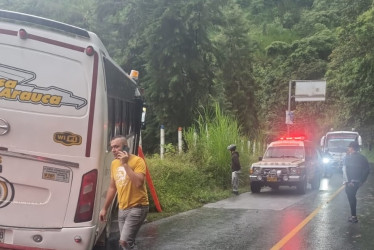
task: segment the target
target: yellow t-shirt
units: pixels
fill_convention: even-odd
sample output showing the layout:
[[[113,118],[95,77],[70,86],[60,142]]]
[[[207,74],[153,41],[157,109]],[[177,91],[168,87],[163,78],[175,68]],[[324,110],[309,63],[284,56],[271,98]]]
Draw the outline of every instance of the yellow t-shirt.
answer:
[[[120,160],[116,159],[112,161],[111,168],[111,178],[114,178],[117,190],[118,196],[119,209],[124,209],[140,205],[144,206],[149,205],[149,203],[145,181],[142,187],[138,188],[133,185],[130,179],[126,174],[125,168],[121,164]],[[129,159],[128,164],[135,173],[141,173],[146,174],[146,165],[143,159],[135,155],[130,155]]]

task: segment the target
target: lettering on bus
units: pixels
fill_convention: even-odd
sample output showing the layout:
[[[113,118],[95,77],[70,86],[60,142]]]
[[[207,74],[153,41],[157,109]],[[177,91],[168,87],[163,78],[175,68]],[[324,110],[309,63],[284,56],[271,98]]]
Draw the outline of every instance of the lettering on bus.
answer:
[[[36,79],[36,74],[33,72],[13,67],[6,65],[0,64],[1,77],[0,78],[0,100],[5,100],[16,101],[24,103],[41,104],[45,106],[55,107],[68,106],[74,106],[77,110],[87,105],[87,100],[83,98],[76,96],[70,91],[53,86],[45,87],[41,87],[31,83]]]
[[[82,137],[79,135],[75,134],[71,132],[55,132],[53,136],[53,140],[58,143],[60,143],[66,146],[79,145],[82,143]]]

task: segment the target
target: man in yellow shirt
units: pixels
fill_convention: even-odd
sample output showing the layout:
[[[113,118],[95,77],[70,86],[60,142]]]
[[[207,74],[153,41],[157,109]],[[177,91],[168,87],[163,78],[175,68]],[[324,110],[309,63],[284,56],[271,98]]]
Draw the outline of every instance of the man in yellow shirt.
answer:
[[[135,244],[136,233],[137,234],[149,211],[149,203],[145,181],[146,169],[146,165],[143,159],[128,152],[128,146],[126,138],[123,136],[116,136],[111,141],[111,149],[115,158],[112,162],[111,167],[111,181],[107,191],[106,200],[104,206],[100,212],[99,216],[101,221],[105,220],[107,214],[107,210],[111,205],[116,193],[118,194],[117,196],[119,208],[118,215],[120,238],[119,244],[124,249],[132,249]]]

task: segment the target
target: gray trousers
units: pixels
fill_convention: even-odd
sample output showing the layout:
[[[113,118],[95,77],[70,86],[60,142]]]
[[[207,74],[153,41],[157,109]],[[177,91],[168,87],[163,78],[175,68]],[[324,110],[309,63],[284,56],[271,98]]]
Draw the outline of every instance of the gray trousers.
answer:
[[[118,219],[120,234],[120,239],[121,241],[125,241],[127,244],[127,248],[124,249],[130,249],[134,247],[135,243],[135,238],[149,211],[149,207],[147,206],[136,206],[138,207],[134,207],[123,210],[119,210],[118,213]]]
[[[232,187],[233,191],[236,191],[234,192],[238,191],[239,183],[239,175],[240,171],[236,171],[232,172]]]

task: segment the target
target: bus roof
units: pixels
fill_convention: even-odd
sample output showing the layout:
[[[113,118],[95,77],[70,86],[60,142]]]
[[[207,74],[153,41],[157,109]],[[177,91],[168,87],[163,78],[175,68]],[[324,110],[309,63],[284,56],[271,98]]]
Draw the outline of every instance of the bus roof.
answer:
[[[65,32],[83,37],[90,38],[90,35],[88,31],[81,28],[60,22],[49,19],[22,13],[10,11],[0,9],[0,18],[1,18],[14,21],[25,22],[32,24],[38,25],[39,26],[43,26],[48,28]]]

